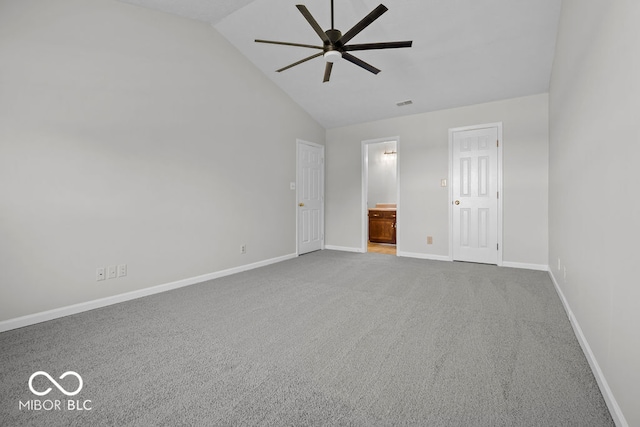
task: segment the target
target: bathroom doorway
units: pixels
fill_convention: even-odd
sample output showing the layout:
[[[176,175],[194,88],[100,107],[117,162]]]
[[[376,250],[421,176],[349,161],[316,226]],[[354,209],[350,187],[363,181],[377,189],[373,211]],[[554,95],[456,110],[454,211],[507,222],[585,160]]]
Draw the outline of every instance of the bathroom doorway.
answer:
[[[398,239],[399,183],[399,164],[398,159],[399,137],[393,137],[362,141],[363,174],[362,181],[362,207],[363,213],[362,226],[362,252],[373,252],[393,255],[397,255]]]

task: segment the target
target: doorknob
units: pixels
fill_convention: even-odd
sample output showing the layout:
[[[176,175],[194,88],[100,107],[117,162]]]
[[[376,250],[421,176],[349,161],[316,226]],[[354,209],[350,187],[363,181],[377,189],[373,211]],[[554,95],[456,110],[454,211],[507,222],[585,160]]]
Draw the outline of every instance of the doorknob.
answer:
[[[299,205],[300,207],[304,207],[304,203],[302,202],[300,202]]]
[[[459,205],[460,203],[459,199],[458,201],[457,199],[454,203],[456,204],[454,205]]]

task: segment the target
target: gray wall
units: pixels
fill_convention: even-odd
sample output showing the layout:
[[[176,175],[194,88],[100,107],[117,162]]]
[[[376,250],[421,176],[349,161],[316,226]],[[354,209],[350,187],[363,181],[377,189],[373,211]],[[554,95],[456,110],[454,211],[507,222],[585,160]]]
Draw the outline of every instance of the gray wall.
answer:
[[[0,1],[0,296],[0,321],[295,253],[295,193],[288,184],[296,179],[296,138],[324,144],[325,130],[245,59],[209,25],[112,1],[102,0]],[[96,267],[128,263],[127,277],[95,282]],[[247,255],[239,255],[240,244],[247,244]]]
[[[579,0],[564,0],[550,90],[550,188],[549,225],[550,253],[549,264],[588,347],[588,352],[602,374],[629,425],[640,426],[640,336],[638,329],[640,322],[640,280],[637,267],[640,236],[640,203],[638,185],[640,181],[640,135],[638,124],[640,109],[640,25],[640,2],[633,0],[589,2],[588,8]]]
[[[448,230],[448,188],[440,187],[440,179],[448,177],[448,128],[496,122],[503,122],[504,212],[504,261],[544,268],[548,262],[547,216],[548,184],[548,95],[543,94],[509,100],[409,116],[327,130],[326,174],[327,186],[326,211],[326,244],[335,247],[357,249],[361,247],[361,230],[363,217],[361,211],[361,141],[394,136],[401,137],[398,152],[400,186],[398,222],[398,250],[415,256],[446,257],[449,253]],[[426,235],[433,235],[433,245],[426,245]]]

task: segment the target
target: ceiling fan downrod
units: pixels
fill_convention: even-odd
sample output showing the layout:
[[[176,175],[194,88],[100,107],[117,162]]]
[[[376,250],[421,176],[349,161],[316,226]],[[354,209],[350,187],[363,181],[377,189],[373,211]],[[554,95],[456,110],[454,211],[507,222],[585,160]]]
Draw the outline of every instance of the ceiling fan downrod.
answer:
[[[334,0],[331,0],[331,28],[332,30],[335,29],[334,22]]]

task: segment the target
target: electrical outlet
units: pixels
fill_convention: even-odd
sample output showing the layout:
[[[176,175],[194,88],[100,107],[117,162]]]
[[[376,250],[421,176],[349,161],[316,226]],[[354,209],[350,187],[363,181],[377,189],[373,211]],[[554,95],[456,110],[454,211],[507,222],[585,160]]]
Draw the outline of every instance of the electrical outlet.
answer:
[[[240,253],[242,254],[246,254],[246,244],[244,244],[240,246]]]
[[[96,281],[101,281],[105,280],[105,268],[104,268],[101,267],[96,269]]]
[[[433,240],[432,236],[427,236],[427,244],[433,244]]]
[[[123,277],[127,275],[127,264],[119,264],[117,268],[117,276],[119,277]]]
[[[115,279],[117,276],[117,271],[116,266],[108,266],[107,269],[107,278],[110,279]]]

